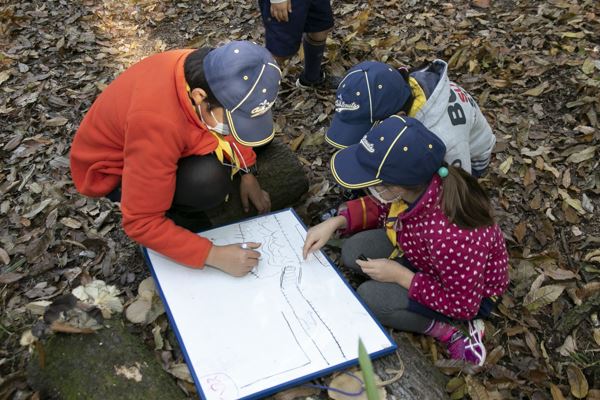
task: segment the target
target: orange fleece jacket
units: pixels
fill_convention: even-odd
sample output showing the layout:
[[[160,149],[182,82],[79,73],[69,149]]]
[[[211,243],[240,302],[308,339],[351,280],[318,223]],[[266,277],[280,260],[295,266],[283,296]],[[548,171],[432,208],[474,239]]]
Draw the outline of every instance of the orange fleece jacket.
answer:
[[[199,119],[187,94],[183,65],[186,57],[192,50],[174,50],[151,56],[132,66],[111,83],[95,101],[83,120],[73,140],[70,159],[72,177],[78,191],[87,196],[100,197],[107,195],[121,183],[122,189],[121,206],[124,230],[133,240],[178,262],[193,267],[203,267],[212,243],[207,239],[174,224],[172,220],[165,217],[165,213],[171,206],[175,190],[177,163],[180,158],[192,155],[204,155],[213,152],[218,142]],[[255,153],[249,148],[238,144],[247,165],[253,165],[256,160]]]

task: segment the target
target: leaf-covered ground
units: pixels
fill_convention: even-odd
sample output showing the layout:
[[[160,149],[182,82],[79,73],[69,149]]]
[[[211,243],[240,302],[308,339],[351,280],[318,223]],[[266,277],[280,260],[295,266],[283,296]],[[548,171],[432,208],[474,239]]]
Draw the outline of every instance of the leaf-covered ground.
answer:
[[[505,1],[492,0],[489,9],[485,1],[370,1],[333,1],[337,25],[327,48],[327,67],[338,74],[359,61],[371,59],[412,67],[435,58],[450,60],[450,76],[474,95],[494,129],[498,142],[489,174],[482,182],[489,191],[510,249],[512,284],[497,314],[488,325],[487,345],[491,353],[485,367],[471,375],[462,374],[426,345],[423,350],[446,372],[455,376],[448,388],[453,397],[558,399],[567,398],[600,398],[600,219],[600,147],[600,3],[594,0]],[[125,303],[134,300],[139,282],[149,275],[135,247],[121,231],[119,210],[105,200],[86,199],[75,192],[68,170],[68,149],[76,128],[97,94],[123,70],[145,56],[167,49],[217,44],[226,39],[244,39],[262,42],[263,31],[255,1],[57,0],[7,1],[0,5],[0,269],[0,393],[28,398],[32,393],[21,377],[29,357],[27,348],[19,345],[22,333],[38,319],[33,302],[54,299],[93,277],[117,286]],[[333,94],[297,90],[292,84],[302,62],[297,56],[284,68],[287,75],[276,108],[277,134],[298,153],[311,180],[310,194],[297,206],[307,223],[317,223],[320,215],[339,203],[338,192],[326,168],[332,150],[322,140],[333,109]],[[163,315],[140,334],[179,378],[181,357]]]

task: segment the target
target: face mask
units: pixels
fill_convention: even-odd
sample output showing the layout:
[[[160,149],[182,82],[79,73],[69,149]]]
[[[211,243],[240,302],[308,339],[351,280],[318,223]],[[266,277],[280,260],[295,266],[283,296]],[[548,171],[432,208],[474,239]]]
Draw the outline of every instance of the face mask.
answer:
[[[378,191],[372,186],[367,188],[371,196],[377,200],[379,202],[383,204],[390,204],[400,199],[402,197],[399,195],[392,199],[388,200],[384,199]],[[387,191],[387,190],[388,189],[384,190]]]
[[[198,114],[199,114],[202,121],[210,130],[218,133],[225,136],[230,134],[230,131],[228,125],[222,122],[219,122],[216,118],[211,109],[211,112],[210,110],[211,115],[216,122],[217,120],[217,125],[213,126],[208,125],[204,120],[202,116],[202,114],[199,109]]]

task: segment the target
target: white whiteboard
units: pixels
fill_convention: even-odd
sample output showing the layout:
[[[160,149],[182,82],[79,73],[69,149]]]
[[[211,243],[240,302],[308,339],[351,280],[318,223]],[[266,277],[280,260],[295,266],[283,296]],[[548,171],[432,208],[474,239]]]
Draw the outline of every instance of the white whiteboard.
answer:
[[[214,268],[193,269],[182,266],[151,250],[146,250],[146,256],[201,398],[218,400],[261,397],[357,363],[359,336],[372,357],[380,356],[396,350],[395,344],[359,301],[354,293],[321,251],[302,260],[302,251],[306,230],[292,209],[281,211],[206,231],[201,234],[219,245],[246,242],[262,242],[259,266],[243,278],[232,277]]]

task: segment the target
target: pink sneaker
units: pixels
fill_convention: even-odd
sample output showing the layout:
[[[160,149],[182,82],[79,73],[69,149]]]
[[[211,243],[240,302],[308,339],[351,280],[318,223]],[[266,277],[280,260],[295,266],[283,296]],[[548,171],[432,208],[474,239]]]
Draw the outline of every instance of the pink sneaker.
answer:
[[[483,341],[485,329],[485,325],[483,321],[479,319],[468,322],[469,336],[466,336],[461,334],[449,342],[447,348],[451,359],[463,360],[479,366],[483,365],[485,361],[487,353]]]

